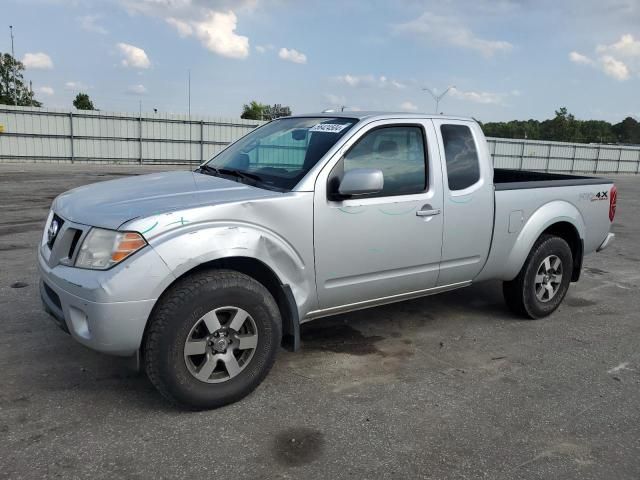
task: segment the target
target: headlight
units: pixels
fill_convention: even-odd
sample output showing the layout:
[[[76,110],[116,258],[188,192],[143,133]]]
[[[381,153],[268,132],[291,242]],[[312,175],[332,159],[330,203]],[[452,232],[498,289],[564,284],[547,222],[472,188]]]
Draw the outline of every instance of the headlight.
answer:
[[[122,232],[97,228],[92,228],[84,240],[81,247],[74,266],[91,269],[105,270],[115,265],[145,246],[147,243],[140,233],[132,232]]]

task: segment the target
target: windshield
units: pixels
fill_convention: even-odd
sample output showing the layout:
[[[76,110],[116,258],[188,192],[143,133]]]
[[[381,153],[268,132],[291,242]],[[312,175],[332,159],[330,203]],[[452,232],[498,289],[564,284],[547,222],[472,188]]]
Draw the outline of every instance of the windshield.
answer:
[[[246,181],[256,185],[281,190],[291,190],[324,155],[358,120],[349,118],[305,117],[288,117],[273,121],[253,131],[215,156],[201,168],[200,172],[228,176],[238,181]]]

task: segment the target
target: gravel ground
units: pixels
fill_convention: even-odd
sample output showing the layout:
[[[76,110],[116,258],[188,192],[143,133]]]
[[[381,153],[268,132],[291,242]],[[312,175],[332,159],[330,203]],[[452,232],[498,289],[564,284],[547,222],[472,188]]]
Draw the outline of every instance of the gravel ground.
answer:
[[[154,168],[80,165],[2,165],[0,172],[0,478],[147,478],[151,477],[342,478],[636,479],[640,477],[640,299],[638,287],[640,283],[640,177],[616,177],[619,192],[615,242],[607,251],[586,258],[582,281],[572,285],[563,306],[550,318],[537,321],[516,320],[504,307],[499,283],[490,282],[432,297],[315,321],[302,329],[303,350],[294,354],[282,351],[266,381],[246,400],[213,412],[187,413],[171,408],[157,393],[145,377],[131,372],[123,361],[86,350],[57,328],[42,310],[38,296],[35,253],[51,199],[72,187],[125,175],[151,172]]]

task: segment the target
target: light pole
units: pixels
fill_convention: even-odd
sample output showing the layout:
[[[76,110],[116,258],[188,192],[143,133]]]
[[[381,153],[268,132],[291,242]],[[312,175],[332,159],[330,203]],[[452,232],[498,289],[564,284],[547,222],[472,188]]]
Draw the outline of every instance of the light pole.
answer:
[[[435,111],[436,114],[440,113],[439,112],[439,105],[440,101],[451,89],[455,89],[457,87],[453,86],[449,86],[444,92],[439,95],[435,94],[431,89],[427,88],[426,87],[421,90],[426,91],[434,98],[436,106]]]
[[[13,62],[12,69],[13,77],[14,95],[13,93],[14,101],[14,105],[18,106],[17,105],[17,96],[16,73],[16,62],[14,50],[14,43],[13,28],[11,24],[9,27],[10,28],[11,46],[11,54]]]

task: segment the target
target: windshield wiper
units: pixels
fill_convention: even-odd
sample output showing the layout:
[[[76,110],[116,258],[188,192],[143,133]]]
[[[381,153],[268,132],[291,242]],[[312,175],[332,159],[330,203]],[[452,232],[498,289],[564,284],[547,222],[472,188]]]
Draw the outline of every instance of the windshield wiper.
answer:
[[[203,164],[198,168],[202,172],[212,173],[217,176],[224,175],[228,175],[247,180],[257,181],[261,182],[263,179],[259,176],[251,173],[238,170],[234,169],[222,168],[214,167],[207,164]]]

